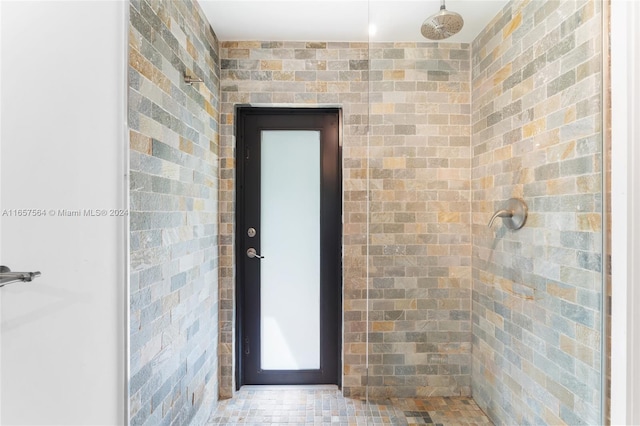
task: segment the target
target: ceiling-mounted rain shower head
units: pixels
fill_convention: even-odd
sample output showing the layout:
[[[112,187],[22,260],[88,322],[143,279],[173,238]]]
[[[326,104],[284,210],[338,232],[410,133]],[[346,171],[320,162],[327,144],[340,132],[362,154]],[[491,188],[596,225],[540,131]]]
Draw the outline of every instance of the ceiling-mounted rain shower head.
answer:
[[[431,16],[424,21],[421,27],[421,32],[424,37],[431,40],[439,40],[447,38],[457,33],[462,29],[464,22],[460,14],[445,9],[445,0],[442,0],[440,10],[439,12]]]

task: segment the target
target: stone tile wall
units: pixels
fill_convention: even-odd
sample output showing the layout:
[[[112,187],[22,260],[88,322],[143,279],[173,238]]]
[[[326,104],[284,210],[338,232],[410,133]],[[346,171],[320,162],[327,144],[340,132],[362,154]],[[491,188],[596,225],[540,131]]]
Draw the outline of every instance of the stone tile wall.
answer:
[[[221,349],[221,396],[233,395],[234,286],[235,276],[233,250],[235,181],[234,106],[238,104],[315,106],[331,105],[343,108],[343,198],[344,366],[343,383],[345,396],[365,396],[367,349],[370,355],[369,381],[371,396],[461,395],[470,393],[470,201],[470,62],[468,45],[425,43],[374,44],[370,52],[368,43],[304,42],[266,42],[222,42],[221,47],[222,69],[220,223]],[[367,127],[370,117],[372,133],[368,148]],[[371,197],[371,212],[367,208],[367,189]],[[367,261],[371,279],[367,284]],[[368,295],[370,314],[366,317]],[[367,239],[371,244],[367,258]]]
[[[602,169],[601,164],[601,2],[586,0],[539,1],[517,0],[509,3],[472,44],[472,120],[473,349],[472,386],[474,398],[496,424],[600,424],[600,334],[602,285],[601,190]],[[522,197],[529,206],[529,217],[524,229],[509,232],[499,221],[490,230],[487,226],[490,217],[510,197]]]
[[[450,43],[376,43],[371,45],[371,133],[369,155],[370,214],[369,247],[369,394],[372,398],[470,395],[471,336],[471,286],[470,121],[471,117],[470,46]]]
[[[221,333],[220,337],[221,395],[228,398],[233,395],[235,288],[234,230],[235,224],[235,104],[251,104],[267,106],[297,105],[302,107],[321,105],[341,106],[343,110],[343,205],[345,222],[343,226],[344,261],[343,266],[345,309],[344,326],[345,368],[344,383],[347,388],[359,387],[363,396],[366,357],[365,347],[367,326],[364,314],[366,307],[366,203],[368,88],[368,43],[304,42],[221,42],[221,123],[220,242]]]
[[[477,38],[470,50],[468,45],[425,43],[224,42],[218,55],[217,39],[195,3],[131,0],[130,36],[131,242],[131,424],[170,422],[185,424],[196,414],[206,392],[216,392],[220,362],[220,396],[233,395],[234,278],[234,104],[328,106],[343,107],[344,299],[344,395],[363,396],[367,381],[370,396],[468,395],[472,384],[474,397],[497,423],[599,423],[601,259],[601,112],[600,3],[586,0],[539,1],[519,0],[510,3]],[[490,215],[512,196],[524,198],[531,210],[526,227],[514,233],[497,224],[491,230],[486,227]],[[188,87],[183,81],[184,73],[204,79],[204,83]],[[470,376],[471,316],[473,320],[473,372]],[[469,296],[473,281],[473,316]],[[218,273],[220,306],[218,324]]]
[[[130,246],[131,285],[130,308],[130,424],[188,424],[202,406],[206,395],[213,394],[217,400],[218,369],[217,352],[218,342],[218,132],[219,74],[218,41],[196,2],[188,1],[159,1],[131,0],[129,35],[129,105],[131,189]],[[185,74],[205,81],[191,86],[184,83]]]

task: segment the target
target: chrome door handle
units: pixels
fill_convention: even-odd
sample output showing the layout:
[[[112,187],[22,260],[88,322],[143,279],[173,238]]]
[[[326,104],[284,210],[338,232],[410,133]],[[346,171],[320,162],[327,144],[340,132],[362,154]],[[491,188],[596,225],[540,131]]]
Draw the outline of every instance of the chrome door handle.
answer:
[[[0,266],[0,287],[18,282],[31,282],[36,278],[42,275],[40,271],[32,272],[12,272],[11,269],[5,266]]]
[[[257,258],[262,259],[265,257],[260,255],[256,252],[255,248],[249,248],[246,253],[247,253],[247,257],[252,258]]]

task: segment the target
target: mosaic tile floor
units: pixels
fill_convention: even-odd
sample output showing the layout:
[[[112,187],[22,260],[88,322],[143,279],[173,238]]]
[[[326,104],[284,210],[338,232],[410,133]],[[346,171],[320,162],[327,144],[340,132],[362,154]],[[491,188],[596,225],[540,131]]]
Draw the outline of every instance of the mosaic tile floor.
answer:
[[[335,386],[313,387],[252,387],[242,387],[233,399],[221,401],[216,410],[209,418],[207,425],[366,425],[420,425],[424,424],[448,426],[459,425],[479,425],[488,426],[492,424],[471,398],[457,397],[433,397],[422,399],[392,399],[381,402],[367,404],[363,401],[344,398]]]

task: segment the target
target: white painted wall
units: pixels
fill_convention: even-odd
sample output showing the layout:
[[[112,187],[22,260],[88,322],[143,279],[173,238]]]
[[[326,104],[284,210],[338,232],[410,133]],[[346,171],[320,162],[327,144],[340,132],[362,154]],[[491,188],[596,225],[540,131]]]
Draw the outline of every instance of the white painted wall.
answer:
[[[612,0],[611,7],[612,152],[612,253],[612,295],[611,420],[614,425],[640,425],[640,290],[638,286],[640,279],[640,170],[638,166],[640,162],[640,67],[640,2],[627,0]]]
[[[42,276],[32,283],[21,283],[1,289],[1,424],[79,425],[122,424],[126,418],[126,321],[128,305],[126,301],[126,217],[59,217],[57,209],[113,209],[126,207],[125,173],[126,169],[126,1],[44,1],[40,2],[2,1],[0,29],[1,43],[0,214],[11,209],[45,209],[47,217],[1,217],[1,263],[17,271],[41,270]]]

